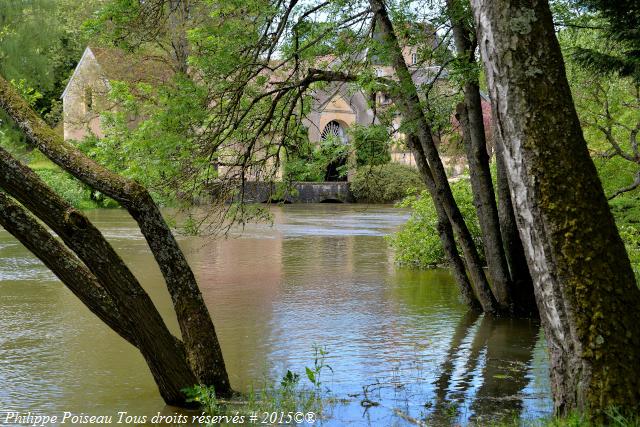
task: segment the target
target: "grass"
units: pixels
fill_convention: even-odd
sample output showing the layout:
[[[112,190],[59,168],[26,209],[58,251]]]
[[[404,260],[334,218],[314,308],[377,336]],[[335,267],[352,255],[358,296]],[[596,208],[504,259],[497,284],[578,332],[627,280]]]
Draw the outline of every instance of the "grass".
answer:
[[[594,422],[590,420],[587,414],[575,412],[565,417],[555,417],[532,420],[522,420],[515,418],[510,421],[505,421],[493,424],[488,424],[488,426],[499,427],[598,427],[602,426],[625,427],[640,427],[640,417],[637,415],[625,416],[620,411],[615,408],[611,408],[605,412],[605,419],[601,422]]]
[[[264,413],[271,414],[277,413],[283,415],[285,424],[293,424],[292,420],[286,420],[288,414],[303,413],[313,413],[318,418],[324,415],[327,408],[338,401],[330,396],[329,389],[323,386],[322,378],[324,372],[333,370],[326,362],[328,353],[324,348],[314,345],[314,367],[306,367],[304,384],[301,375],[288,370],[279,382],[275,384],[266,377],[259,386],[252,386],[248,393],[240,394],[229,400],[218,399],[212,387],[197,385],[184,391],[189,401],[199,403],[202,411],[207,415],[213,417],[220,417],[218,421],[227,419],[240,414]],[[206,425],[218,425],[214,422]]]

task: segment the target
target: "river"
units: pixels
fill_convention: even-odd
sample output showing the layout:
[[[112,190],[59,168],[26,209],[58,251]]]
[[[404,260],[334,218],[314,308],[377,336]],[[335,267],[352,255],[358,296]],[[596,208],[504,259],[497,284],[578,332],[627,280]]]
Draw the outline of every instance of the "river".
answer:
[[[549,415],[551,407],[546,350],[538,322],[523,320],[497,320],[469,315],[461,303],[451,276],[444,270],[416,271],[395,267],[392,253],[384,238],[408,218],[407,211],[384,206],[322,204],[273,206],[274,225],[257,224],[233,232],[227,240],[182,236],[178,240],[188,256],[214,320],[234,389],[245,390],[267,378],[275,382],[289,369],[304,376],[305,366],[313,366],[313,346],[322,346],[328,353],[326,360],[333,370],[324,372],[323,383],[332,396],[346,399],[350,402],[336,405],[323,425],[403,425],[407,422],[393,413],[392,408],[438,425],[519,418],[530,419]],[[52,414],[67,412],[102,415],[125,411],[138,415],[172,412],[163,403],[144,362],[136,350],[102,324],[46,268],[4,230],[0,230],[0,410]],[[126,261],[148,291],[174,333],[179,333],[162,277],[133,221],[121,210],[94,210],[87,213]],[[369,385],[369,399],[381,402],[381,406],[365,409],[361,405],[363,386]]]

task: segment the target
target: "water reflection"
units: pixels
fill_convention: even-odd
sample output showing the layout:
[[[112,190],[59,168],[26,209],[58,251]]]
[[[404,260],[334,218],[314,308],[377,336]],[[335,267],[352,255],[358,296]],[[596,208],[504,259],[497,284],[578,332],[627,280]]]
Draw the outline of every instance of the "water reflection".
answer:
[[[326,346],[333,372],[323,379],[335,397],[348,398],[351,403],[333,408],[333,417],[323,425],[402,425],[406,423],[392,412],[396,408],[412,417],[445,424],[483,419],[506,408],[531,418],[547,414],[550,409],[544,346],[535,323],[469,317],[449,274],[445,271],[415,271],[395,268],[384,237],[407,219],[407,213],[388,207],[324,205],[307,206],[274,207],[275,226],[254,225],[222,241],[181,236],[179,240],[195,272],[216,325],[234,389],[244,390],[266,378],[275,381],[288,369],[303,374],[306,366],[313,366],[313,344]],[[98,320],[34,258],[5,232],[0,230],[0,383],[0,408],[44,413],[67,411],[101,414],[125,411],[136,414],[168,413],[139,354]],[[90,215],[139,278],[176,335],[178,328],[162,277],[134,223],[121,211],[91,211]],[[365,410],[360,404],[364,385],[368,386],[369,396],[383,405]]]
[[[450,348],[440,376],[436,381],[436,398],[429,418],[432,423],[439,424],[461,420],[481,423],[489,421],[517,419],[522,416],[525,390],[530,382],[530,368],[538,336],[539,324],[538,320],[497,318],[482,316],[469,311],[461,319],[453,335]]]

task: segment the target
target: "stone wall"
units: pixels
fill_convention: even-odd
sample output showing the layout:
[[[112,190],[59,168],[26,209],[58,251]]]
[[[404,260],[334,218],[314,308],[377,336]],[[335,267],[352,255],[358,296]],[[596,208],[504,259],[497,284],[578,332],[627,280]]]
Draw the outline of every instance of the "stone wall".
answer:
[[[260,182],[245,182],[244,197],[244,201],[251,203],[279,202],[290,203],[325,203],[329,202],[342,203],[353,203],[355,201],[348,182],[297,182],[292,185],[291,191],[278,191],[278,186],[274,183]]]

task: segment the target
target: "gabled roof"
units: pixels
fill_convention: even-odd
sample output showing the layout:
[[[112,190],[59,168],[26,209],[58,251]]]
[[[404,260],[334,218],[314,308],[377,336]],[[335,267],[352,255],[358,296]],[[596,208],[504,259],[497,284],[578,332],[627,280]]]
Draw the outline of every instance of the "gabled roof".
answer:
[[[91,59],[95,60],[98,65],[101,76],[107,83],[110,81],[124,81],[132,83],[147,83],[156,85],[167,82],[174,74],[174,70],[170,66],[168,61],[160,56],[140,54],[131,54],[119,49],[88,46],[85,50],[60,98],[64,98],[69,88],[86,62]]]

